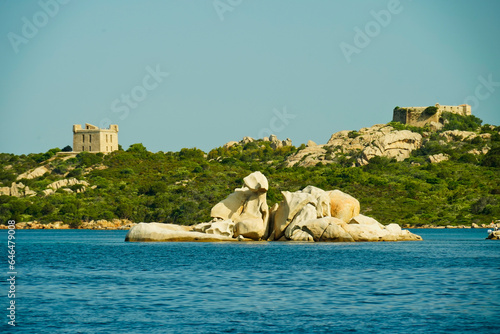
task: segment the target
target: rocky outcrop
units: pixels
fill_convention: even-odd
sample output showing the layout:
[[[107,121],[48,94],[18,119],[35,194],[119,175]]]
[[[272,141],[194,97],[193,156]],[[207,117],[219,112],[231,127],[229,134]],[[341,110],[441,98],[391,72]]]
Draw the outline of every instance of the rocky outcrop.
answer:
[[[276,149],[287,146],[292,146],[292,142],[291,139],[287,138],[286,140],[279,140],[276,135],[272,135],[268,137],[270,138],[265,137],[263,140],[264,141],[269,141],[273,149]]]
[[[439,122],[430,122],[429,125],[430,130],[433,131],[438,131],[443,129],[444,126],[445,125]]]
[[[64,179],[53,182],[47,186],[47,189],[43,190],[43,192],[44,196],[48,196],[53,194],[59,189],[61,189],[69,193],[71,193],[74,191],[69,188],[68,187],[76,185],[82,185],[82,187],[76,190],[77,193],[84,192],[86,189],[90,184],[86,181],[82,180],[78,180],[75,178],[71,178],[69,179]]]
[[[236,189],[226,198],[214,206],[211,211],[212,221],[188,227],[169,224],[149,223],[141,223],[133,227],[127,235],[126,241],[222,241],[253,240],[284,241],[288,240],[304,242],[326,241],[331,242],[421,240],[418,236],[400,228],[397,224],[383,225],[374,219],[360,214],[360,203],[355,198],[338,190],[326,191],[313,186],[307,186],[303,190],[294,192],[282,191],[283,200],[269,211],[265,197],[269,187],[266,177],[260,172],[254,172],[243,179],[244,187]]]
[[[332,191],[328,191],[328,195],[330,199],[331,212],[331,216],[343,220],[344,222],[348,222],[355,216],[359,215],[360,211],[360,204],[358,200],[351,196],[339,190]]]
[[[244,187],[235,189],[235,191],[225,199],[213,207],[211,211],[211,216],[216,220],[230,220],[234,222],[234,237],[242,236],[256,240],[261,239],[266,231],[269,218],[269,211],[266,199],[266,193],[268,189],[268,182],[264,175],[260,172],[254,172],[243,179],[244,183]]]
[[[275,150],[279,148],[288,146],[292,146],[292,142],[291,139],[287,138],[286,140],[279,140],[276,135],[271,135],[268,137],[264,137],[261,141],[270,142],[271,147]],[[239,142],[233,141],[228,142],[222,146],[227,149],[233,146],[238,145],[244,146],[244,145],[248,143],[254,142],[256,141],[254,138],[250,137],[245,137],[240,141]]]
[[[81,180],[77,180],[76,178],[72,178],[68,179],[64,179],[56,181],[48,185],[47,188],[53,189],[55,191],[61,188],[80,184],[88,188],[89,184],[89,183],[85,181]]]
[[[497,231],[492,231],[489,233],[487,238],[485,239],[496,240],[500,240],[500,230],[495,230]]]
[[[80,229],[107,230],[128,230],[136,224],[126,219],[114,219],[110,221],[102,220],[82,222],[77,228]],[[22,222],[16,223],[16,229],[66,229],[75,228],[68,224],[61,221],[58,221],[50,223],[44,223],[37,221],[32,221],[28,222]],[[4,225],[0,225],[0,229],[7,227]]]
[[[42,191],[43,195],[46,196],[54,194],[59,188],[69,193],[75,192],[68,187],[76,185],[82,185],[82,187],[76,190],[77,193],[84,192],[90,185],[88,182],[74,178],[64,179],[53,182],[48,185],[46,189]],[[11,187],[0,187],[0,195],[4,195],[18,197],[28,197],[37,195],[38,194],[27,186],[20,182],[18,183],[13,182]],[[95,189],[95,186],[91,187]],[[30,178],[28,177],[22,177],[25,178]]]
[[[432,163],[438,163],[449,160],[449,156],[447,154],[439,153],[441,154],[430,155],[428,158],[429,162]]]
[[[390,158],[394,158],[399,162],[409,157],[412,151],[421,147],[422,143],[422,135],[406,130],[397,130],[387,125],[381,124],[375,125],[369,128],[363,128],[357,133],[342,131],[332,135],[327,145],[335,147],[340,146],[343,153],[351,151],[359,150],[360,154],[356,159],[358,165],[367,165],[370,159],[376,156],[381,156]]]
[[[473,149],[469,151],[467,152],[474,155],[484,155],[488,153],[491,148],[488,146],[484,146],[481,150],[475,149]]]
[[[87,222],[82,222],[78,228],[80,229],[84,229],[107,230],[128,230],[137,224],[127,219],[112,219],[111,221],[103,220],[95,220],[97,221],[92,220]]]
[[[311,145],[303,149],[292,155],[287,158],[286,163],[287,167],[291,167],[296,165],[303,167],[311,167],[316,165],[320,162],[326,164],[333,163],[335,155],[329,155],[327,151],[324,146],[317,145],[313,146]]]
[[[491,134],[489,133],[478,134],[474,132],[467,131],[453,130],[448,130],[450,131],[445,131],[439,134],[443,139],[448,142],[457,141],[471,140],[477,137],[479,137],[485,140],[487,140],[491,138]]]
[[[400,241],[421,240],[421,237],[400,228],[398,224],[383,225],[372,218],[359,214],[360,208],[359,202],[353,197],[338,190],[327,192],[315,187],[308,186],[301,191],[292,192],[282,192],[284,198],[275,212],[273,222],[274,226],[273,233],[268,240],[319,241],[334,241],[338,242],[359,241]]]
[[[370,159],[377,156],[381,156],[395,159],[401,161],[409,157],[412,151],[421,147],[422,143],[422,137],[420,134],[406,130],[397,130],[390,126],[384,124],[380,124],[367,128],[363,128],[358,131],[341,131],[333,134],[326,145],[318,146],[308,146],[291,157],[286,161],[289,167],[297,164],[305,167],[315,165],[319,162],[326,163],[334,162],[337,156],[343,155],[349,158],[354,158],[357,165],[364,165],[368,164]]]
[[[36,192],[32,190],[27,186],[20,182],[18,183],[13,182],[10,187],[0,187],[0,195],[12,196],[17,197],[28,197],[35,196]]]
[[[181,226],[172,224],[152,223],[140,223],[130,229],[126,236],[125,241],[153,242],[168,241],[235,241],[238,239],[222,235],[205,233],[194,231],[190,226]]]
[[[176,228],[175,225],[152,223],[148,224],[142,223],[132,229],[127,236],[127,240],[132,241],[225,241],[248,240],[261,240],[267,232],[270,213],[267,205],[266,194],[269,187],[267,179],[261,172],[254,172],[243,179],[244,187],[236,189],[226,198],[214,206],[211,211],[212,221],[189,227]]]
[[[17,180],[26,179],[33,179],[41,176],[50,171],[47,167],[43,166],[41,166],[34,169],[24,173],[20,174],[17,178]]]
[[[227,149],[233,146],[238,144],[238,142],[234,141],[230,141],[223,145],[223,148]]]
[[[313,147],[318,145],[314,142],[315,141],[310,140],[309,139],[306,145],[306,147]]]

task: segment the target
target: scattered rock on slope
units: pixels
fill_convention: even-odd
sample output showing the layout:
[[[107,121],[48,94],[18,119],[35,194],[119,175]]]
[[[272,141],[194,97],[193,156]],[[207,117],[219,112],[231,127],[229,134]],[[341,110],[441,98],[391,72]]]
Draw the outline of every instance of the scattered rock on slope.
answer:
[[[43,166],[41,166],[34,169],[21,174],[17,176],[17,180],[26,179],[33,179],[43,175],[48,172],[50,172],[50,171],[47,167]]]

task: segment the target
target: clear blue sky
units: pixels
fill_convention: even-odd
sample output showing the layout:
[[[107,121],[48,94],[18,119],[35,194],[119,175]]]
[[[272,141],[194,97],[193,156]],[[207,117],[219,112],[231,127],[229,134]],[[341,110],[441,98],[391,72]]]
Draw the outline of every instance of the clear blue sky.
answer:
[[[282,139],[289,137],[296,146],[311,140],[325,144],[332,133],[390,122],[394,106],[428,106],[436,103],[456,105],[471,101],[474,114],[490,124],[500,125],[500,1],[438,0],[401,0],[399,6],[392,0],[368,1],[300,0],[193,0],[189,1],[159,0],[91,0],[55,1],[1,0],[0,5],[0,152],[21,154],[44,152],[51,148],[72,145],[72,124],[90,123],[95,125],[118,124],[120,144],[125,148],[134,143],[142,143],[151,151],[176,151],[184,147],[197,147],[206,151],[245,136],[258,137],[269,129]],[[368,41],[358,33],[368,31]]]

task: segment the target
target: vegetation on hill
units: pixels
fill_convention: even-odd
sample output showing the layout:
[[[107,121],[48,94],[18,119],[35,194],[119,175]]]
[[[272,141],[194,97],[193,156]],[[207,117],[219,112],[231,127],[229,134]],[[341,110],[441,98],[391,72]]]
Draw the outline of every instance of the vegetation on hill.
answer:
[[[477,117],[446,114],[447,122],[443,130],[431,133],[425,128],[415,128],[392,122],[393,127],[419,132],[426,138],[422,147],[414,152],[410,158],[400,162],[383,157],[374,157],[367,166],[353,167],[349,164],[335,163],[310,167],[284,167],[286,158],[301,148],[287,146],[274,150],[269,142],[259,141],[214,149],[207,154],[196,148],[172,152],[151,153],[141,144],[131,145],[126,151],[120,150],[107,155],[83,152],[70,158],[55,154],[60,149],[52,149],[45,153],[24,155],[0,154],[0,187],[10,187],[13,182],[20,182],[37,192],[37,196],[27,197],[0,196],[0,223],[5,224],[9,218],[21,221],[39,220],[46,223],[60,220],[76,226],[82,221],[119,218],[135,221],[155,221],[188,225],[210,220],[210,208],[231,193],[235,187],[241,187],[243,176],[260,169],[269,179],[268,205],[272,205],[282,199],[281,190],[296,191],[310,184],[326,190],[339,189],[357,198],[361,204],[361,211],[385,224],[391,223],[419,225],[430,224],[436,225],[481,224],[500,218],[500,127],[480,126],[482,122]],[[87,181],[92,187],[77,184],[58,190],[52,195],[44,196],[43,192],[52,181],[73,178]],[[474,131],[478,134],[490,133],[487,139],[478,136],[471,140],[444,140],[440,133],[447,130]],[[33,179],[16,180],[18,175],[39,166],[47,166],[50,172]],[[441,153],[448,155],[450,160],[439,163],[429,163],[428,156]],[[485,154],[476,154],[485,148],[490,150]]]

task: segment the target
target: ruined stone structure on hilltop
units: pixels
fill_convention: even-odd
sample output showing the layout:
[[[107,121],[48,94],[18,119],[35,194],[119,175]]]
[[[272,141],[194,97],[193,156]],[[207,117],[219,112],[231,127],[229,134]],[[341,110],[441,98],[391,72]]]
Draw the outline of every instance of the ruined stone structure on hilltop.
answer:
[[[106,153],[118,150],[118,125],[114,124],[111,124],[108,129],[100,129],[99,127],[86,123],[84,130],[80,124],[73,125],[73,152],[81,152],[85,151],[95,153],[99,152]]]
[[[464,104],[457,106],[447,106],[436,103],[435,106],[425,107],[395,107],[393,114],[393,121],[409,125],[422,127],[433,122],[438,123],[442,123],[441,117],[444,112],[448,112],[465,116],[471,115],[471,105]]]

